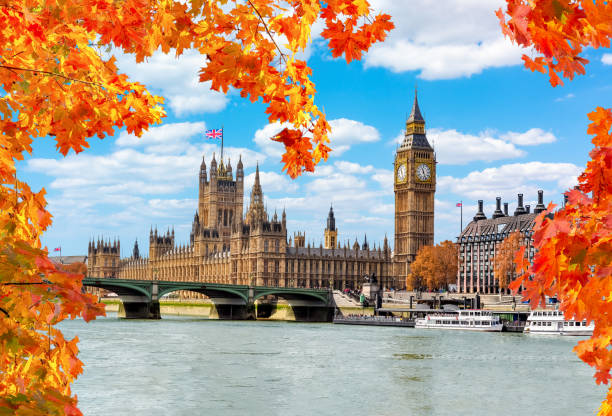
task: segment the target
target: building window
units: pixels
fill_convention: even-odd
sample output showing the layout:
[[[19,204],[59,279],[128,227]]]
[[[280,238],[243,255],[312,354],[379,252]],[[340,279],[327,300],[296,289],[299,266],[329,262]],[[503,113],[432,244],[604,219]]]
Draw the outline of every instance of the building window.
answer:
[[[275,240],[275,250],[278,254],[279,250],[279,249],[280,243],[279,245],[279,240]]]
[[[264,252],[268,252],[269,246],[269,242],[268,240],[264,240]]]
[[[279,273],[279,261],[275,261],[275,266],[273,267],[275,267],[274,271],[275,273]]]

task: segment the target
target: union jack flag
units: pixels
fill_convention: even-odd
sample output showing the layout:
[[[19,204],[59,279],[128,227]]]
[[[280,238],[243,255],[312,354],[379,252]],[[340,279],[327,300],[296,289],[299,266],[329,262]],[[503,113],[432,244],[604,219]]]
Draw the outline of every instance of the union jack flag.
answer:
[[[460,203],[456,203],[456,207],[462,207],[462,202],[458,202]]]
[[[208,139],[219,139],[223,137],[223,130],[222,128],[220,129],[216,129],[206,130],[205,134]]]

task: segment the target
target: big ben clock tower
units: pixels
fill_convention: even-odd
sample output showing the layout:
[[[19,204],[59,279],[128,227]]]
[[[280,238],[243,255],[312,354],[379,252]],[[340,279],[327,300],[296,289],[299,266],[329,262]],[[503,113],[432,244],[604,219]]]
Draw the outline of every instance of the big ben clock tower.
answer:
[[[406,123],[405,137],[395,156],[394,169],[395,217],[395,233],[393,267],[395,277],[401,281],[407,276],[409,269],[409,264],[414,260],[419,249],[427,245],[433,245],[434,239],[434,198],[436,182],[436,165],[435,154],[427,139],[425,132],[425,122],[420,111],[415,90],[414,104],[410,115]]]

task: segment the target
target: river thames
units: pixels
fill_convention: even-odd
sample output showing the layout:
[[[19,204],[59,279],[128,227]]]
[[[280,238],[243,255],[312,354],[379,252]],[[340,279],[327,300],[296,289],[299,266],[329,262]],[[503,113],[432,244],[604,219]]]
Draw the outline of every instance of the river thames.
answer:
[[[571,350],[578,338],[399,328],[280,322],[214,321],[166,316],[160,321],[121,320],[111,315],[86,324],[80,320],[61,323],[66,337],[79,336],[80,357],[84,363],[84,372],[73,386],[84,415],[443,415],[594,415],[605,395],[606,388],[594,384],[592,369],[578,359]]]

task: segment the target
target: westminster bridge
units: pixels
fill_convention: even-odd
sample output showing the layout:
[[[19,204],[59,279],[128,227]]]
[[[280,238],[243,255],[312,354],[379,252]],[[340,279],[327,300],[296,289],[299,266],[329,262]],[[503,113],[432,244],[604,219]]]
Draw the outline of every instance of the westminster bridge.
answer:
[[[314,289],[283,287],[270,287],[194,282],[187,282],[84,277],[83,286],[100,288],[116,293],[122,302],[125,318],[140,319],[161,319],[160,300],[163,296],[173,292],[182,290],[191,291],[203,294],[209,298],[212,304],[214,312],[213,316],[220,319],[256,319],[256,312],[255,303],[271,295],[285,300],[292,309],[296,320],[319,321],[331,321],[335,306],[332,293],[329,289]]]

